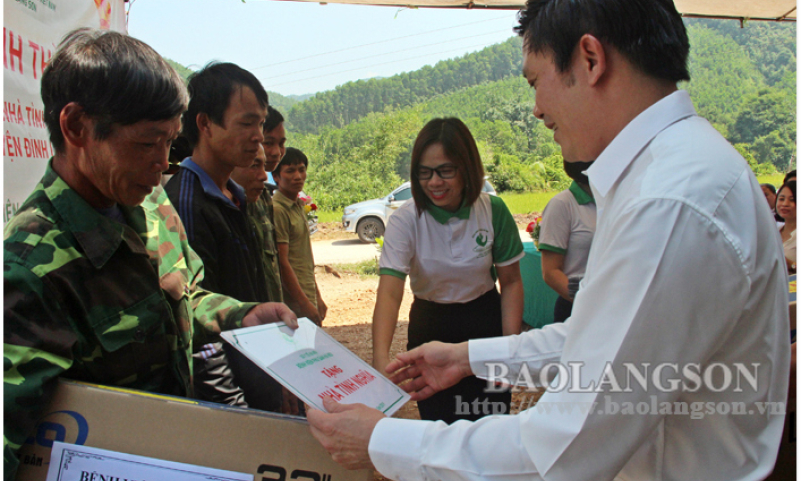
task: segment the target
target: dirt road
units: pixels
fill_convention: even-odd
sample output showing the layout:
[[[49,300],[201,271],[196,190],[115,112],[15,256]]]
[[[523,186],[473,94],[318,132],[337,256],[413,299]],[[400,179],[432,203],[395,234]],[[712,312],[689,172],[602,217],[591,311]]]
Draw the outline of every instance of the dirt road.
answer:
[[[361,242],[354,234],[352,239],[323,239],[315,241],[313,236],[312,246],[315,263],[317,265],[346,264],[359,262],[364,260],[376,258],[379,254],[375,244],[366,244]]]

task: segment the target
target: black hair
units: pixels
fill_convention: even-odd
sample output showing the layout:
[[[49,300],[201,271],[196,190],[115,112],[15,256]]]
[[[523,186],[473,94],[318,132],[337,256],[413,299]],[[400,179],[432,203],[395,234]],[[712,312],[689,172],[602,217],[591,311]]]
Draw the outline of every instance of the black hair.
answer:
[[[205,113],[211,121],[218,125],[223,125],[224,114],[230,103],[232,95],[240,88],[246,87],[253,91],[260,106],[268,106],[268,95],[259,81],[253,74],[232,63],[211,62],[202,69],[189,76],[188,87],[190,98],[188,108],[184,115],[183,134],[193,147],[199,141],[199,131],[196,119],[198,114]]]
[[[786,188],[790,190],[793,196],[794,200],[796,196],[796,180],[790,180],[783,184],[777,191],[777,197],[776,206],[774,207],[774,211],[775,217],[779,220],[783,221],[784,220],[778,213],[778,197],[781,193],[782,189]]]
[[[435,118],[427,123],[418,134],[412,149],[410,166],[412,195],[416,204],[418,216],[431,205],[431,201],[424,192],[418,177],[423,154],[431,145],[440,144],[449,160],[457,166],[464,186],[463,195],[465,205],[472,206],[480,195],[484,184],[484,176],[485,172],[475,140],[466,124],[457,118]]]
[[[562,74],[569,71],[575,49],[583,34],[591,34],[602,42],[613,46],[639,70],[652,77],[673,82],[690,79],[687,63],[689,52],[689,41],[684,24],[672,0],[528,0],[525,8],[518,13],[519,25],[513,29],[524,39],[524,51],[528,53],[552,53],[556,67]]]
[[[280,124],[285,121],[283,115],[277,110],[271,106],[268,106],[268,113],[263,126],[263,131],[265,134],[273,130]]]
[[[280,176],[281,169],[286,166],[302,164],[308,168],[309,162],[307,156],[303,152],[296,148],[288,147],[284,156],[275,168],[273,172],[273,176]]]
[[[777,192],[776,188],[773,184],[767,183],[763,183],[759,185],[762,187],[765,187],[769,189],[773,194],[776,194]]]
[[[45,69],[41,81],[41,94],[44,105],[44,120],[50,134],[50,140],[56,152],[63,152],[65,142],[60,123],[60,114],[64,107],[71,102],[79,104],[87,115],[95,121],[94,138],[101,140],[110,136],[113,124],[130,125],[143,120],[156,121],[172,119],[186,110],[188,98],[186,88],[178,73],[154,50],[142,41],[117,32],[84,28],[72,31],[63,38],[57,51]]]
[[[584,172],[591,167],[594,161],[584,162],[570,162],[563,160],[563,168],[568,177],[580,184],[589,185],[589,181],[588,176]]]
[[[792,171],[788,172],[785,176],[783,181],[783,185],[785,184],[791,179],[795,177],[796,177],[796,171],[794,168]]]

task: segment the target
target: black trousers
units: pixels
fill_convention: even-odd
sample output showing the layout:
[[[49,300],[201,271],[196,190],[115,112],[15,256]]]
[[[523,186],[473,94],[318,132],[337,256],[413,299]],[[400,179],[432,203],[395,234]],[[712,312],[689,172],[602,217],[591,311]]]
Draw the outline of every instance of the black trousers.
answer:
[[[560,296],[558,296],[554,307],[554,323],[561,323],[571,316],[572,311],[573,303],[567,300]]]
[[[427,342],[435,340],[450,343],[456,343],[473,339],[502,336],[501,302],[499,292],[494,288],[471,302],[458,304],[440,304],[415,297],[411,308],[407,349],[412,349]],[[509,414],[511,403],[511,392],[508,388],[500,392],[487,392],[487,382],[471,375],[451,387],[417,403],[421,418],[425,420],[442,420],[449,424],[461,419],[474,421],[489,414]]]

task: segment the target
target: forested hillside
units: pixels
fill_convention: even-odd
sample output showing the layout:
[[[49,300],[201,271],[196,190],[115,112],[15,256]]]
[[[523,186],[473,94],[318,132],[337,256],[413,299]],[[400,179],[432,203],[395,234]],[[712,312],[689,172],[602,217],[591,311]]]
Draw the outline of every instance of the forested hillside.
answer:
[[[522,56],[519,39],[514,39],[464,57],[386,79],[352,82],[296,105],[289,111],[290,143],[308,153],[311,162],[308,189],[322,207],[332,210],[351,203],[384,195],[407,178],[411,146],[419,129],[432,117],[455,116],[465,120],[476,138],[488,173],[498,191],[533,191],[565,188],[569,181],[562,173],[560,152],[550,133],[532,114],[535,95],[520,75]],[[739,149],[758,173],[788,170],[795,161],[796,117],[795,25],[752,21],[741,30],[738,22],[709,20],[687,22],[691,45],[690,69],[692,81],[680,87],[688,89],[700,114],[708,118]],[[490,58],[501,56],[496,64]]]
[[[288,112],[294,104],[299,103],[301,100],[289,97],[286,97],[280,94],[274,92],[268,91],[269,100],[270,104],[283,112]],[[170,59],[166,58],[165,60],[174,68],[185,82],[187,82],[190,75],[195,72],[190,69]]]
[[[304,133],[317,133],[323,128],[329,127],[340,128],[360,119],[372,112],[382,112],[387,108],[401,108],[429,100],[433,97],[470,86],[498,80],[520,73],[522,64],[521,41],[517,36],[504,42],[459,58],[438,62],[434,67],[426,66],[419,70],[398,75],[384,79],[373,79],[350,82],[331,91],[324,92],[294,106],[289,114],[292,129]]]

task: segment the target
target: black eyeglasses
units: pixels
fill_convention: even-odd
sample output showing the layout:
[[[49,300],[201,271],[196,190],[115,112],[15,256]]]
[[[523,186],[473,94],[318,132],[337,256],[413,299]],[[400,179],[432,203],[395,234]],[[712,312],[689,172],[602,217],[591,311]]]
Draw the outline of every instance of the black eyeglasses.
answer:
[[[435,172],[442,179],[451,179],[455,177],[458,170],[457,166],[452,164],[448,164],[435,168],[419,167],[417,174],[417,178],[420,180],[430,180]]]

